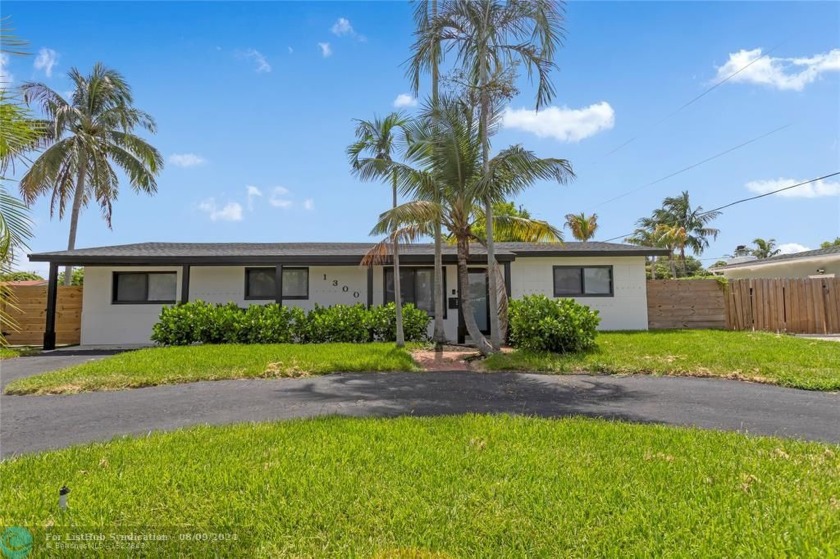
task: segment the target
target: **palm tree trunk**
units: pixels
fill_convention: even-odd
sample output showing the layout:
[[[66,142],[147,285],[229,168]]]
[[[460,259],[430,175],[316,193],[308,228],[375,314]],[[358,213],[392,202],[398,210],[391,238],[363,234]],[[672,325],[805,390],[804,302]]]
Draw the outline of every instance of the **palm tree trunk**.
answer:
[[[403,322],[401,292],[399,253],[399,243],[396,236],[392,239],[393,244],[394,280],[394,294],[396,318],[396,343],[397,347],[404,347],[405,343],[404,335]],[[393,176],[393,207],[397,208],[397,178],[395,173]]]
[[[487,355],[491,353],[493,349],[491,345],[486,338],[481,332],[475,318],[473,310],[473,303],[470,295],[468,269],[467,265],[469,254],[468,239],[464,237],[459,237],[457,241],[458,267],[458,275],[460,291],[460,305],[459,305],[468,334],[483,355]]]
[[[494,228],[492,201],[488,195],[485,200],[486,239],[487,259],[487,271],[489,282],[488,290],[490,319],[490,342],[493,350],[498,351],[501,346],[501,332],[499,316],[499,305],[497,295],[497,263],[495,257]],[[480,92],[480,127],[482,147],[482,168],[485,178],[489,173],[489,132],[488,127],[490,104],[488,85],[488,75],[487,63],[482,53],[478,53],[482,60]]]
[[[70,219],[70,227],[68,241],[68,250],[73,250],[75,247],[78,225],[79,216],[84,198],[85,188],[85,181],[87,161],[82,156],[79,166],[76,185]],[[64,286],[70,286],[72,282],[72,266],[67,266],[65,269]]]
[[[654,256],[655,257],[651,257],[651,279],[654,280],[656,279],[656,257]]]
[[[676,279],[677,277],[676,267],[674,257],[672,252],[669,256],[669,262],[671,273],[672,279]]]
[[[442,252],[442,229],[440,219],[436,219],[435,223],[434,240],[434,270],[433,274],[434,312],[434,324],[433,339],[437,349],[446,342],[446,337],[443,318],[444,308],[443,277]],[[437,50],[439,45],[435,45],[435,51],[432,55],[431,72],[431,79],[433,118],[437,109],[439,100],[439,74]],[[437,14],[437,0],[431,0],[431,17],[435,18]]]
[[[680,246],[680,257],[683,274],[683,276],[687,276],[687,270],[686,261],[685,250],[684,246]]]

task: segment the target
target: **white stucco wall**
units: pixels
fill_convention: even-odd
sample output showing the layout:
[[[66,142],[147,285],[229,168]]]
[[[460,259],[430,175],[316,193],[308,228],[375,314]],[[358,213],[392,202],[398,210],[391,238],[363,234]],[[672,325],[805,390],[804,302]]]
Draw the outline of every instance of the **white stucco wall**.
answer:
[[[553,265],[613,265],[614,297],[580,297],[575,300],[601,311],[601,330],[642,330],[647,328],[646,290],[643,257],[590,257],[576,258],[520,257],[511,264],[511,286],[513,299],[537,292],[553,297]],[[83,300],[81,343],[87,345],[150,344],[151,329],[159,317],[162,304],[112,304],[113,273],[120,271],[169,271],[177,273],[177,300],[180,300],[181,267],[88,267],[85,271],[85,284]],[[305,300],[288,300],[283,303],[309,309],[316,303],[324,305],[367,303],[367,269],[356,266],[311,266],[309,270],[309,298]],[[245,300],[245,266],[209,266],[190,268],[190,299],[219,303],[233,302],[238,305],[265,304],[271,301]],[[384,300],[384,276],[382,266],[373,269],[373,305],[382,305]],[[448,264],[445,268],[446,279],[445,306],[450,298],[458,296],[457,267]],[[458,310],[448,309],[444,322],[447,339],[457,340]]]
[[[180,297],[181,274],[180,267],[86,267],[83,294],[83,305],[81,321],[81,335],[80,344],[85,345],[129,345],[150,343],[151,328],[157,321],[163,304],[112,304],[113,272],[122,271],[156,271],[177,273],[177,297]]]
[[[614,295],[610,297],[574,297],[576,301],[599,311],[601,319],[599,330],[647,330],[647,316],[646,283],[644,264],[644,257],[632,257],[538,257],[528,258],[518,257],[511,265],[511,294],[513,299],[532,294],[542,294],[553,298],[553,266],[560,265],[564,266],[609,265],[613,266],[613,281]]]

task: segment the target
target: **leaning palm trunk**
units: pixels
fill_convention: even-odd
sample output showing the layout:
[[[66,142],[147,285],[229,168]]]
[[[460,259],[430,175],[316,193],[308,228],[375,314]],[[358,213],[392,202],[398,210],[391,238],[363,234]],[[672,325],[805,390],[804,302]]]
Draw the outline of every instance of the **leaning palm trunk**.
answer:
[[[85,189],[86,166],[87,162],[83,157],[79,164],[79,168],[70,219],[70,227],[68,241],[68,250],[73,250],[75,247],[79,217],[84,199]],[[72,282],[72,266],[67,266],[65,269],[64,286],[70,286]]]
[[[499,309],[499,325],[500,339],[506,342],[509,323],[508,322],[508,296],[506,288],[505,278],[503,276],[500,268],[496,266],[497,283],[498,287],[497,289]]]
[[[468,271],[468,263],[469,253],[468,240],[464,238],[459,238],[457,242],[458,268],[458,276],[461,295],[461,311],[467,331],[471,339],[477,346],[480,352],[484,355],[492,353],[492,347],[486,338],[481,332],[475,318],[473,311],[473,303],[470,295]]]

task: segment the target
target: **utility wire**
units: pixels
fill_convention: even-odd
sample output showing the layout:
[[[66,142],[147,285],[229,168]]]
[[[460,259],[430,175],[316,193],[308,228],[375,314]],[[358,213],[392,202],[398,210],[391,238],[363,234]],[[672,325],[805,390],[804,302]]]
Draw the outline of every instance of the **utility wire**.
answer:
[[[840,171],[836,171],[822,176],[772,191],[758,195],[740,199],[712,209],[699,213],[698,217],[706,215],[711,213],[720,211],[729,207],[768,196],[816,182],[839,175]],[[600,242],[608,242],[628,237],[634,233],[632,232],[607,239]]]
[[[701,93],[679,107],[646,129],[646,133],[657,127],[661,124],[696,102],[720,86],[736,76],[757,62],[767,57],[773,52],[788,41],[789,37],[747,64],[724,78],[715,83]],[[604,155],[605,158],[619,151],[640,137],[644,135],[644,131],[631,138]]]
[[[638,187],[590,207],[589,210],[592,210],[635,193],[643,189],[654,185],[695,168],[762,139],[792,126],[792,122],[783,126],[774,129],[761,135],[716,154],[701,161],[693,164],[655,180],[644,184]]]

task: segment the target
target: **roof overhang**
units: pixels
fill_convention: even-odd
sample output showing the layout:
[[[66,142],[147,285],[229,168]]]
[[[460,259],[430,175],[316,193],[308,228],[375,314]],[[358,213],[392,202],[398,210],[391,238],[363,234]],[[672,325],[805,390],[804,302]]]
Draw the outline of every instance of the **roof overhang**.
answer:
[[[47,262],[59,265],[96,266],[223,266],[283,265],[356,266],[361,266],[362,256],[352,255],[329,255],[261,256],[135,256],[69,255],[42,253],[28,255],[31,262]],[[434,264],[434,255],[400,255],[401,264]],[[486,255],[470,255],[469,264],[486,263]],[[496,259],[500,262],[509,262],[515,260],[515,254],[497,254]],[[457,256],[444,253],[442,261],[446,264],[457,264]]]

